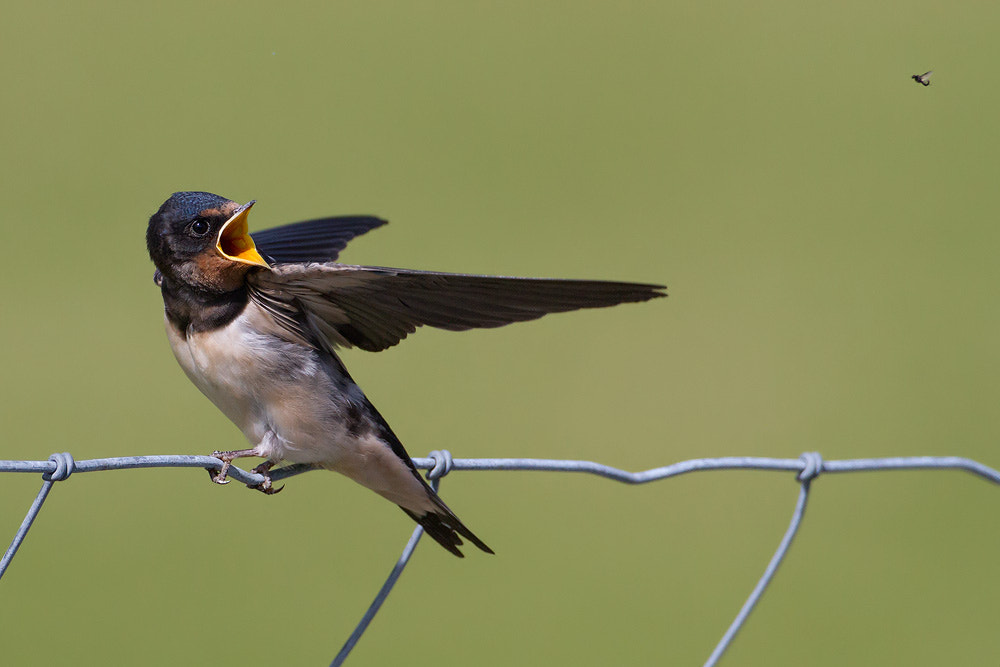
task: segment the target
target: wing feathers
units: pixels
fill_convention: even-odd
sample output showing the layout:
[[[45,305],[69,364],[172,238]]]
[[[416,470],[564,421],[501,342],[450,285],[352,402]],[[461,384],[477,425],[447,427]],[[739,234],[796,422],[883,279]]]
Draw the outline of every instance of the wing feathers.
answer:
[[[272,263],[309,262],[332,262],[353,238],[385,224],[385,220],[371,216],[337,216],[294,223],[253,233],[251,236],[259,252]]]
[[[660,285],[600,281],[523,278],[428,272],[326,263],[322,264],[280,264],[251,276],[252,288],[266,293],[265,301],[294,304],[306,311],[304,318],[312,332],[332,345],[353,345],[369,351],[378,351],[394,345],[423,325],[455,331],[476,328],[490,328],[538,318],[548,313],[609,306],[627,302],[639,302],[666,295]]]

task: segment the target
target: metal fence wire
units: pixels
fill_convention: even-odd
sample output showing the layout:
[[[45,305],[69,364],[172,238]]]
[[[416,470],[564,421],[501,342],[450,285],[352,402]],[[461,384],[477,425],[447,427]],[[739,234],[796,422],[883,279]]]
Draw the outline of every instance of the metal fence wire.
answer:
[[[918,469],[963,470],[1000,485],[1000,472],[968,458],[927,456],[839,460],[824,461],[818,453],[804,453],[797,459],[738,457],[694,459],[634,473],[590,461],[510,458],[454,459],[447,450],[432,451],[427,458],[412,459],[417,468],[428,471],[427,475],[436,491],[441,478],[453,470],[485,470],[567,472],[592,474],[628,484],[641,484],[699,471],[743,469],[794,472],[800,488],[790,524],[759,581],[704,664],[708,667],[716,665],[759,601],[788,551],[803,519],[812,483],[820,474]],[[223,462],[211,456],[139,456],[75,461],[69,453],[58,453],[43,461],[12,460],[0,462],[0,472],[42,473],[43,484],[0,563],[0,578],[2,578],[55,483],[66,480],[75,472],[167,467],[220,469]],[[418,526],[413,532],[400,557],[365,614],[330,665],[335,667],[344,663],[398,580],[423,534],[423,528]],[[263,476],[232,466],[228,476],[251,486],[263,483]],[[314,469],[307,465],[291,465],[271,471],[271,480],[276,481]]]

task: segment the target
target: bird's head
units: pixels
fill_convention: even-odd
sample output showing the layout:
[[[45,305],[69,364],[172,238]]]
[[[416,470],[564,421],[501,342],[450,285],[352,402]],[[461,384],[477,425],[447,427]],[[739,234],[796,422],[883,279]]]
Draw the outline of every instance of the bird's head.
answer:
[[[147,231],[147,245],[150,256],[162,276],[172,283],[181,283],[191,288],[216,292],[226,292],[240,288],[248,272],[255,267],[269,267],[258,252],[248,232],[247,217],[254,201],[242,205],[217,195],[205,192],[179,192],[173,194],[150,219]]]

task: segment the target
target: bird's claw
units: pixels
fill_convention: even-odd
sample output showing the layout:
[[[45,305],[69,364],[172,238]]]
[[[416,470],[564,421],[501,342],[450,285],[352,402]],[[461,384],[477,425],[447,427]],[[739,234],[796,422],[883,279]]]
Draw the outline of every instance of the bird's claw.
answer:
[[[214,470],[209,468],[206,468],[210,476],[212,482],[220,485],[224,485],[229,484],[231,480],[224,478],[222,474],[218,473]]]
[[[223,485],[228,484],[230,480],[227,479],[229,469],[231,465],[231,459],[226,456],[227,453],[216,451],[210,455],[223,461],[221,468],[217,471],[212,468],[206,468],[212,481],[217,484]]]
[[[265,478],[261,483],[254,485],[248,485],[248,487],[262,492],[268,495],[273,495],[278,493],[284,489],[284,485],[277,488],[273,488],[271,479],[269,473],[275,462],[268,460],[252,469],[250,472],[261,475]]]
[[[257,490],[267,495],[273,495],[278,493],[284,489],[284,485],[277,488],[273,488],[269,477],[267,477],[264,482],[254,485],[248,485],[248,488]]]

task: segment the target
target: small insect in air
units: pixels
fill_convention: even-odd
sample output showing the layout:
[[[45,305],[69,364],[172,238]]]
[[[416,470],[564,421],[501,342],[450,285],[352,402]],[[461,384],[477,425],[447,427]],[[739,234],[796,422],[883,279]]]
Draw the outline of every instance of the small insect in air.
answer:
[[[928,71],[921,75],[914,74],[910,77],[925,87],[930,85],[930,76],[933,71]]]

